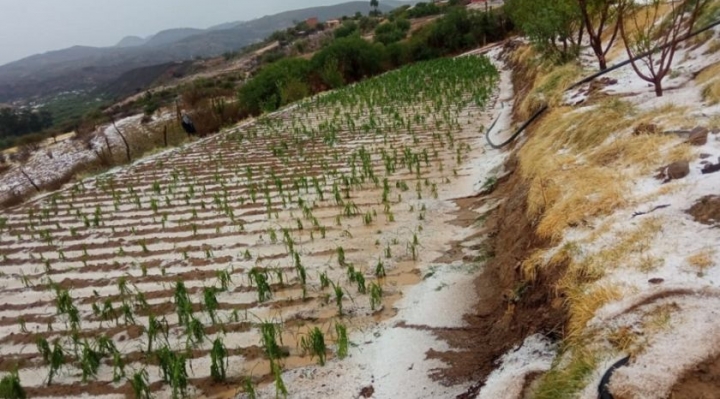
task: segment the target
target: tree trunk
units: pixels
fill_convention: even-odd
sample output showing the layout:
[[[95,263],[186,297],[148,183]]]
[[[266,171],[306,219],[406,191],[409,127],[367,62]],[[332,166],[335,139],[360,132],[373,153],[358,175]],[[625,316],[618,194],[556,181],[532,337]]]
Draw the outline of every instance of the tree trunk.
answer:
[[[127,161],[130,162],[132,161],[131,156],[130,148],[129,144],[124,136],[116,125],[113,117],[112,122],[112,123],[116,131],[121,138],[126,148],[126,153]]]
[[[661,83],[662,78],[656,78],[656,80],[654,83],[656,96],[658,97],[662,97],[663,96],[663,92],[662,81]]]
[[[604,54],[600,53],[602,54],[598,55],[598,59],[600,71],[605,71],[607,68],[607,62]]]

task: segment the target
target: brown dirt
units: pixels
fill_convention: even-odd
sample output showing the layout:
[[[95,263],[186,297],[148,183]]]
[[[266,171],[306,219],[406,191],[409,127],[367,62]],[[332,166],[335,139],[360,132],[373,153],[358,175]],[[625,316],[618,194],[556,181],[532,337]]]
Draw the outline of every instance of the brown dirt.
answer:
[[[527,336],[537,333],[559,338],[566,321],[565,311],[555,293],[555,284],[561,275],[562,268],[543,273],[532,283],[524,282],[520,270],[520,264],[531,252],[548,244],[535,236],[533,222],[527,218],[526,206],[527,186],[518,173],[513,173],[500,180],[497,190],[492,194],[492,198],[506,198],[505,202],[496,209],[486,222],[486,227],[489,232],[488,244],[495,257],[489,261],[475,283],[479,297],[474,313],[465,316],[468,327],[453,329],[435,329],[436,334],[451,345],[452,350],[448,352],[431,351],[426,354],[430,358],[438,358],[450,366],[445,369],[436,370],[434,377],[447,384],[475,382],[460,398],[469,398],[475,396],[494,367],[494,362],[511,348],[522,343]],[[514,170],[516,161],[512,158],[506,166],[506,170]],[[474,200],[480,203],[489,199],[479,197]],[[466,199],[463,206],[472,206]]]
[[[672,390],[670,397],[672,399],[714,399],[720,397],[720,356],[706,360],[687,372],[681,377]]]
[[[703,197],[688,210],[686,212],[692,216],[697,222],[708,225],[715,226],[720,226],[720,196],[714,195]]]

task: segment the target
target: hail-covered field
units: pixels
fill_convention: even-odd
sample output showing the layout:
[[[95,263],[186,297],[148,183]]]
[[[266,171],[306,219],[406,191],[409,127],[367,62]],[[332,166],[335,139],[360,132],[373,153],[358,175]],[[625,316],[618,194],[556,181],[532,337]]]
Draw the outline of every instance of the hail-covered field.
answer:
[[[290,110],[259,119],[254,123],[75,185],[32,202],[0,213],[0,376],[10,376],[16,368],[21,383],[31,397],[125,396],[129,397],[210,396],[241,386],[250,391],[258,384],[273,383],[283,395],[282,370],[343,357],[348,353],[348,334],[393,315],[392,302],[401,296],[403,287],[420,281],[419,266],[433,261],[451,240],[443,231],[453,199],[472,155],[482,129],[479,120],[495,89],[498,73],[486,58],[465,57],[418,64],[304,102]]]

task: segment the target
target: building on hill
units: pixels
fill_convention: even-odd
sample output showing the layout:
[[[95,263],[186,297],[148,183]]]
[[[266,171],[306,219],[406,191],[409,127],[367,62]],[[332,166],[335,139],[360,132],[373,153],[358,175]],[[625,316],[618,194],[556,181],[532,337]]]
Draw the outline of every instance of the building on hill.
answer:
[[[319,22],[317,17],[311,17],[313,18],[309,18],[305,21],[309,29],[316,29],[319,23]]]
[[[325,22],[325,26],[330,29],[338,27],[341,25],[341,21],[337,19],[333,19]]]

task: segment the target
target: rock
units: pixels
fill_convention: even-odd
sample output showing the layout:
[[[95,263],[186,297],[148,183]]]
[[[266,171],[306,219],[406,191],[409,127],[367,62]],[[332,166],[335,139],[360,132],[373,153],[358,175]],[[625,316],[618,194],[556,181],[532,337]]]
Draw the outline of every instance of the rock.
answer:
[[[634,129],[633,134],[634,135],[649,134],[656,134],[660,133],[660,130],[658,126],[654,124],[642,123],[641,123]]]
[[[703,175],[704,174],[708,174],[715,173],[719,171],[720,171],[720,159],[718,163],[719,164],[715,164],[709,163],[705,164],[701,171]]]
[[[699,158],[702,159],[707,159],[711,157],[711,154],[703,153],[699,155]]]
[[[697,127],[690,131],[689,137],[686,142],[689,144],[696,146],[701,146],[707,144],[707,138],[709,131],[706,127]]]
[[[658,170],[659,173],[655,176],[658,179],[663,180],[664,183],[674,180],[682,179],[688,175],[690,171],[689,167],[689,163],[686,161],[679,161],[668,165]]]
[[[664,279],[660,278],[652,278],[647,281],[651,284],[660,284],[664,282]]]

